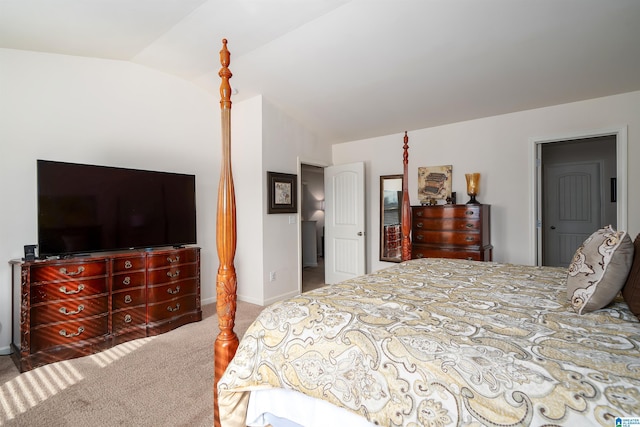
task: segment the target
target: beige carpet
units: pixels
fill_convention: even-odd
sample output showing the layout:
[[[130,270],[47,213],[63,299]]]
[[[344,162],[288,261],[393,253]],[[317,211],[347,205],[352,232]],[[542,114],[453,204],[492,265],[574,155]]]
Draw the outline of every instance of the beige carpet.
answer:
[[[162,335],[128,342],[98,354],[48,365],[20,374],[9,356],[0,356],[0,425],[37,427],[42,426],[141,426],[166,427],[187,426],[213,426],[213,343],[219,331],[214,303],[203,307],[203,321],[186,325]],[[235,332],[241,337],[263,307],[238,301]]]

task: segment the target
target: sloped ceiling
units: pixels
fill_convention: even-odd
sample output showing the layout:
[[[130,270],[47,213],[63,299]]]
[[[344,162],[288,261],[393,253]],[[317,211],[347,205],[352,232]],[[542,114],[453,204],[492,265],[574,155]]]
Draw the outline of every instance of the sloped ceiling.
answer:
[[[184,78],[218,96],[221,40],[226,37],[231,55],[232,86],[239,91],[232,99],[236,103],[258,93],[318,134],[321,141],[331,144],[511,112],[640,90],[640,1],[632,0],[59,0],[1,0],[0,5],[0,48],[17,49],[129,61]]]

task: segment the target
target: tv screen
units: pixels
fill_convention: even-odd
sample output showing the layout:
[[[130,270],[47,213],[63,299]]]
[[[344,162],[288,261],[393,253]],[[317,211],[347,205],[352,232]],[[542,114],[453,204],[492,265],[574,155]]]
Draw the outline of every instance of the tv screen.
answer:
[[[195,175],[150,171],[43,160],[37,160],[38,242],[39,256],[43,257],[137,248],[149,248],[163,246],[178,246],[196,243]]]

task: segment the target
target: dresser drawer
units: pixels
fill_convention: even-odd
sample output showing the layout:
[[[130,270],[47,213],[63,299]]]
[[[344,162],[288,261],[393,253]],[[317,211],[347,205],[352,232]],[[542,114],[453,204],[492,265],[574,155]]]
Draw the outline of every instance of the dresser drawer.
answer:
[[[188,295],[173,300],[156,303],[149,303],[148,308],[148,319],[149,323],[157,322],[179,316],[196,310],[196,295]]]
[[[130,308],[114,312],[112,315],[112,327],[114,331],[117,331],[135,326],[142,325],[146,324],[146,306]]]
[[[194,263],[197,259],[197,250],[193,249],[184,249],[182,250],[177,250],[173,252],[153,255],[149,256],[148,261],[148,268],[151,269],[188,263]]]
[[[137,271],[133,272],[130,272],[118,274],[112,277],[112,288],[114,291],[144,286],[146,282],[145,275],[145,271]]]
[[[483,261],[490,261],[490,253],[483,249],[477,250],[470,250],[466,251],[455,248],[436,247],[422,247],[420,244],[412,247],[412,258],[416,259],[425,258],[450,258]]]
[[[469,233],[450,231],[416,231],[415,229],[412,235],[412,240],[414,244],[426,243],[433,244],[446,244],[466,246],[478,246],[482,244],[481,233]]]
[[[171,283],[189,278],[197,277],[198,265],[194,263],[192,264],[182,264],[171,267],[158,269],[149,271],[148,280],[148,284],[151,286],[166,283]]]
[[[60,345],[65,345],[105,335],[108,333],[108,316],[106,313],[100,316],[92,317],[76,321],[71,321],[38,327],[31,329],[31,352],[34,353],[52,347]]]
[[[482,223],[480,219],[462,219],[458,218],[436,219],[429,219],[417,218],[412,224],[414,230],[455,231],[480,231],[482,228]]]
[[[85,263],[61,263],[53,265],[49,264],[42,266],[35,266],[31,268],[31,275],[30,279],[32,284],[36,284],[43,282],[66,281],[72,279],[76,280],[89,277],[104,276],[107,270],[105,262],[87,262]]]
[[[101,314],[108,312],[108,297],[105,295],[93,297],[65,300],[32,306],[31,310],[30,321],[32,326],[44,325],[45,324],[72,320],[76,320]]]
[[[75,280],[63,282],[35,285],[31,286],[31,304],[36,304],[44,302],[80,298],[78,297],[95,296],[101,294],[106,294],[107,290],[107,279],[103,277],[83,280]]]
[[[147,288],[148,301],[152,303],[170,300],[184,295],[195,294],[197,290],[197,281],[194,279],[180,281],[159,286],[155,286]]]
[[[437,219],[456,218],[465,218],[478,219],[481,215],[481,205],[441,205],[439,206],[418,206],[412,207],[412,217],[415,221],[421,218],[433,218]]]
[[[145,288],[136,288],[133,289],[116,292],[112,294],[112,310],[116,310],[143,305],[146,303],[146,292]]]
[[[129,272],[139,270],[144,270],[145,266],[145,256],[139,256],[137,257],[128,257],[116,258],[113,260],[112,273],[116,274],[124,272]]]

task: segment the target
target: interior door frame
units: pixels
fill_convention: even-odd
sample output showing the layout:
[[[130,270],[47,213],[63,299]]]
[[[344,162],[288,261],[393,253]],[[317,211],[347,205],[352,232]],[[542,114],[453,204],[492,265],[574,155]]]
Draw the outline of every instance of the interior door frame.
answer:
[[[533,244],[530,253],[531,264],[539,266],[543,263],[542,252],[542,230],[541,226],[542,216],[542,184],[541,161],[542,144],[605,136],[616,136],[617,207],[617,226],[619,230],[627,230],[627,198],[627,179],[628,175],[627,166],[627,151],[628,147],[627,134],[627,126],[598,129],[595,130],[543,137],[530,137],[530,192],[531,196],[530,221],[530,240]]]
[[[302,293],[302,249],[302,224],[301,220],[302,206],[302,164],[325,168],[331,165],[322,161],[321,161],[302,158],[298,156],[297,159],[297,199],[298,207],[297,205],[298,218],[299,220],[297,230],[298,236],[297,241],[298,245],[297,276],[297,282],[298,293]]]

